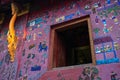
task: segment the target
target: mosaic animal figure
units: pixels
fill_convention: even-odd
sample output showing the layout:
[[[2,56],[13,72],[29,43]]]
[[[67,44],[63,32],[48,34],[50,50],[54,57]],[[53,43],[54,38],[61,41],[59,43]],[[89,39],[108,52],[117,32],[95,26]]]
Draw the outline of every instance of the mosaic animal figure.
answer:
[[[46,44],[45,40],[42,44],[42,42],[40,42],[39,47],[39,52],[42,52],[42,50],[47,51],[48,47]]]

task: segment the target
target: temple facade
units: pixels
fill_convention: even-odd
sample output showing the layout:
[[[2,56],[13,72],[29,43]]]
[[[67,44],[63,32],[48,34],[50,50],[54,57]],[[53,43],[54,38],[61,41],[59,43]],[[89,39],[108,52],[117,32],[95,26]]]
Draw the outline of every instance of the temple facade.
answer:
[[[62,0],[58,1],[56,0],[46,1],[48,0],[43,1],[39,1],[27,0],[23,1],[17,0],[15,1],[19,11],[18,12],[17,17],[14,24],[15,35],[17,36],[17,46],[14,55],[14,61],[11,62],[11,56],[9,51],[8,46],[7,34],[9,30],[9,25],[12,15],[10,6],[11,2],[8,0],[1,0],[1,5],[5,7],[7,4],[7,12],[5,8],[0,9],[0,18],[1,16],[0,25],[0,80],[120,80],[120,0],[70,0],[66,1]]]

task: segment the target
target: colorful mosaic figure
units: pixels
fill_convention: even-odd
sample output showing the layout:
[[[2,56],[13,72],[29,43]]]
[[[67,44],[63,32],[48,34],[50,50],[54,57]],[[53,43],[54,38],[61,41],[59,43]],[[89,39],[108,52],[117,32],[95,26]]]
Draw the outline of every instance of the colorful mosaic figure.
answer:
[[[100,37],[94,40],[94,44],[97,46],[100,45],[102,46],[100,48],[96,47],[95,51],[96,49],[96,54],[99,55],[99,54],[103,54],[103,59],[99,60],[96,61],[97,64],[105,64],[114,63],[118,63],[119,62],[119,58],[117,56],[115,48],[114,43],[111,37],[109,36],[105,36],[107,37]],[[109,59],[107,58],[106,54],[113,54],[115,56],[113,58]],[[106,43],[109,43],[109,45],[107,44],[106,46]],[[111,43],[111,47],[110,45]],[[110,52],[111,53],[109,53],[109,52]]]
[[[42,52],[42,50],[47,51],[48,48],[46,44],[46,41],[42,42],[44,43],[40,42],[39,47],[39,52]]]
[[[118,80],[116,78],[117,74],[115,72],[111,72],[111,80]]]

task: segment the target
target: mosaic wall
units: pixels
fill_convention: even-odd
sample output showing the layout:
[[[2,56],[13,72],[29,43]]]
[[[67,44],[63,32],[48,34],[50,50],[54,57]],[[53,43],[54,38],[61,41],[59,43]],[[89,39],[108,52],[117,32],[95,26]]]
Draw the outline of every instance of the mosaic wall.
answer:
[[[8,53],[6,35],[7,35],[8,27],[7,27],[9,22],[6,21],[6,24],[1,25],[6,28],[1,30],[0,35],[0,80],[39,80],[37,79],[44,80],[119,80],[120,78],[120,53],[120,15],[120,1],[118,0],[103,0],[105,1],[97,0],[85,0],[83,4],[83,0],[77,0],[75,1],[65,2],[58,5],[54,7],[49,7],[49,8],[42,11],[34,11],[28,14],[18,18],[17,19],[15,27],[17,36],[19,37],[18,45],[16,53],[15,61],[16,62],[12,63],[9,61],[10,57]],[[49,48],[49,40],[50,26],[54,24],[60,23],[66,21],[80,17],[86,15],[90,15],[90,18],[92,23],[92,27],[94,42],[95,51],[94,51],[96,55],[96,66],[88,65],[88,66],[66,69],[65,71],[64,69],[60,70],[52,70],[48,72],[47,72]],[[26,40],[22,40],[23,30],[24,27],[28,28],[27,29],[27,35]]]
[[[48,72],[41,77],[40,80],[119,80],[120,78],[120,71],[115,71],[116,68],[119,68],[120,65],[119,64],[113,65],[112,64],[112,68],[110,64],[106,64],[108,65],[101,65],[94,67],[96,66],[86,66],[82,67],[84,66],[79,67],[77,66],[74,68],[70,67],[72,68],[64,69],[59,69],[51,71]],[[108,69],[109,66],[109,71]]]

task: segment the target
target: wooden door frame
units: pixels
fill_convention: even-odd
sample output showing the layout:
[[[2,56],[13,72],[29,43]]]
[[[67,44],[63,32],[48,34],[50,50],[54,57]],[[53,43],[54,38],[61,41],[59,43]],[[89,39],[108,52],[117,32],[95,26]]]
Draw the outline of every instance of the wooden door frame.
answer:
[[[53,25],[51,26],[50,31],[50,39],[49,48],[48,63],[48,70],[51,70],[53,67],[53,52],[54,48],[53,50],[54,47],[53,42],[54,44],[54,39],[56,30],[62,30],[66,28],[71,28],[73,24],[74,25],[85,21],[87,21],[88,25],[89,38],[90,40],[89,39],[90,43],[91,51],[92,60],[92,64],[95,65],[96,63],[96,59],[94,49],[93,39],[92,30],[90,18],[89,14],[88,16],[86,16],[79,18],[73,19],[69,21],[67,21]]]

